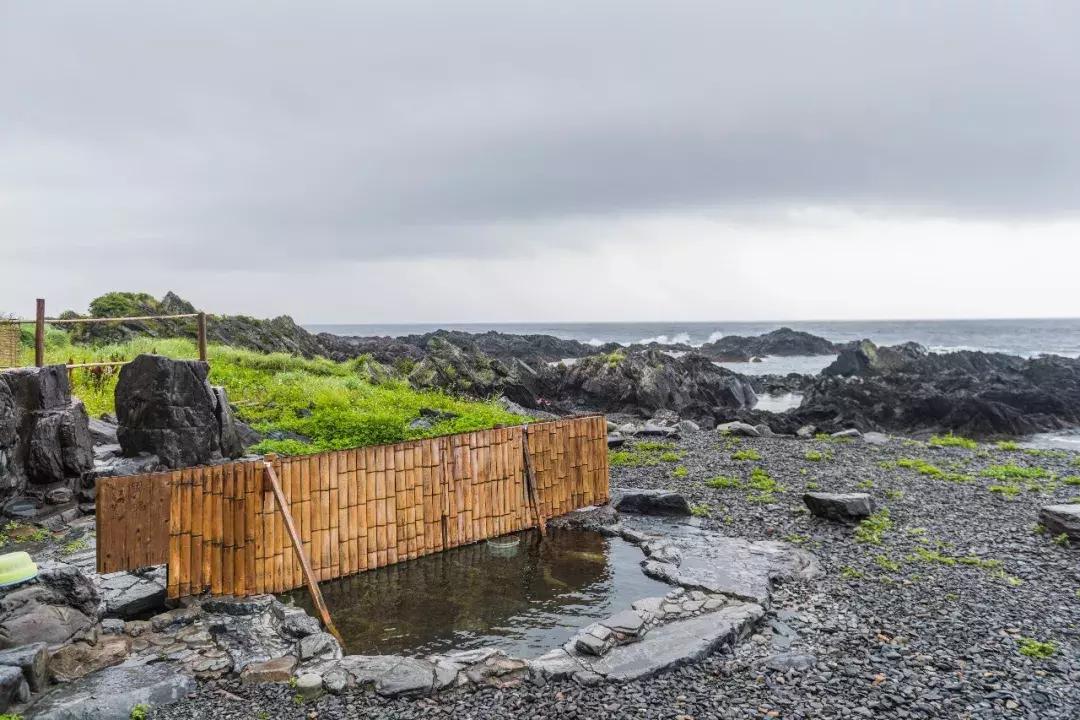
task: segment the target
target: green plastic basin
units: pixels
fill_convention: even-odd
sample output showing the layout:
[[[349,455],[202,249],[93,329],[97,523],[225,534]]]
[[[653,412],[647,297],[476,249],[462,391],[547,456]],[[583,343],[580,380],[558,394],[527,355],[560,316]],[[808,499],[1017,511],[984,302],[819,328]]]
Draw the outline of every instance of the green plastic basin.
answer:
[[[0,555],[0,587],[6,587],[27,581],[37,576],[39,570],[28,553],[20,551]]]

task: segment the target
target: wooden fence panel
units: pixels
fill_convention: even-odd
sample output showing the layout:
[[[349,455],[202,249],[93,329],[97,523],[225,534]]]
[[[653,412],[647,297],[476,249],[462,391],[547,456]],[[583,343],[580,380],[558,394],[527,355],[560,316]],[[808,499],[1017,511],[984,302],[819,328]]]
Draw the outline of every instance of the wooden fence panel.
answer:
[[[528,433],[530,458],[535,471],[540,514],[544,519],[608,500],[608,467],[605,419],[598,415],[306,456],[272,459],[286,503],[316,578],[322,582],[536,526],[524,478],[523,436]],[[264,481],[264,461],[256,460],[97,481],[98,570],[107,572],[168,563],[168,595],[173,598],[204,593],[238,596],[282,592],[304,585],[304,577],[270,487]]]

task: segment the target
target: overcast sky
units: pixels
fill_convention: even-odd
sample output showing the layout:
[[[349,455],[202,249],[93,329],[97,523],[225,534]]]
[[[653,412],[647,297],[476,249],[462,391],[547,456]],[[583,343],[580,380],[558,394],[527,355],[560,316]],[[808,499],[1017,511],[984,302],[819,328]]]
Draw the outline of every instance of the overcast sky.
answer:
[[[48,297],[50,309],[81,308],[106,289],[175,291],[209,311],[264,316],[287,313],[304,322],[839,319],[861,318],[1080,316],[1080,3],[1064,2],[649,2],[617,1],[367,2],[109,2],[0,0],[0,311],[30,314],[35,296]]]

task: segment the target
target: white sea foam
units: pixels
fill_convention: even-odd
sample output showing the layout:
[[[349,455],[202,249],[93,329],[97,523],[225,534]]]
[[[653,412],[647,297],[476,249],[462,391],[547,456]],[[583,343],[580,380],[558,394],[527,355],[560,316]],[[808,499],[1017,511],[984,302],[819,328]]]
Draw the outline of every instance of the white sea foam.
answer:
[[[600,346],[605,344],[605,341],[599,339],[594,337],[587,341],[585,344],[592,346]]]
[[[683,332],[670,337],[663,334],[639,340],[636,344],[646,345],[653,343],[664,345],[671,345],[680,344],[691,345],[689,333]]]
[[[724,337],[724,333],[719,331],[715,331],[709,335],[708,339],[707,339],[706,343],[711,343],[719,341],[720,339]]]

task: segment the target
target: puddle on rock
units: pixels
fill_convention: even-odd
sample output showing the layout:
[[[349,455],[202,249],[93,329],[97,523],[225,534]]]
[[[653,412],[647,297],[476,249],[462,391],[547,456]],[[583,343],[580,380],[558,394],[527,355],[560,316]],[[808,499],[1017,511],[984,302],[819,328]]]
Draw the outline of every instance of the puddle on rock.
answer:
[[[419,656],[451,650],[495,646],[517,657],[535,657],[568,641],[579,628],[628,608],[634,600],[666,594],[672,587],[641,573],[642,552],[635,545],[589,531],[552,528],[543,542],[535,530],[454,549],[319,585],[333,618],[345,641],[347,654],[398,654]],[[305,588],[285,595],[312,614],[316,614]]]

